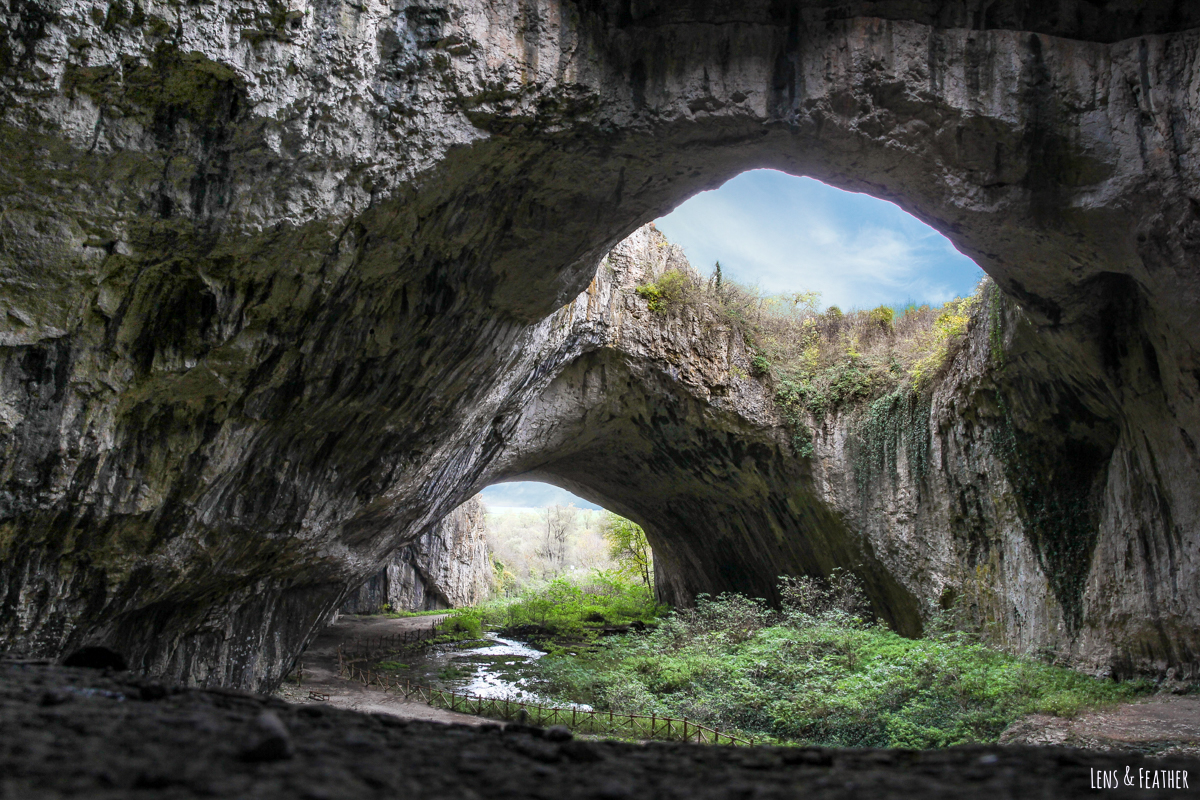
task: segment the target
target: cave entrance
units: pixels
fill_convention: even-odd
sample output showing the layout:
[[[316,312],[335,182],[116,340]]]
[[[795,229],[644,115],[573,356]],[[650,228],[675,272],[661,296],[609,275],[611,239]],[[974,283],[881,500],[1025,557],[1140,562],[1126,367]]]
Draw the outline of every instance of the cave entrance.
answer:
[[[641,526],[559,486],[538,481],[513,481],[490,485],[479,494],[486,509],[489,553],[494,573],[494,591],[501,596],[515,596],[530,588],[540,588],[560,578],[583,592],[595,595],[640,594],[644,591],[653,597],[653,554]]]
[[[784,575],[828,576],[835,569],[853,570],[861,579],[877,614],[902,632],[915,633],[922,627],[913,594],[883,565],[863,527],[816,485],[831,441],[856,435],[858,407],[890,394],[906,415],[905,444],[885,443],[883,461],[892,466],[898,446],[927,449],[929,416],[915,388],[944,342],[926,341],[947,310],[978,288],[983,271],[935,230],[888,202],[772,170],[753,170],[694,197],[620,244],[601,264],[597,280],[576,315],[592,317],[606,303],[602,326],[614,331],[633,318],[631,330],[584,347],[526,412],[502,465],[510,480],[552,482],[643,526],[658,560],[657,595],[671,605],[690,605],[698,593],[734,592],[778,602],[778,579]],[[509,490],[508,506],[528,506],[518,490]]]

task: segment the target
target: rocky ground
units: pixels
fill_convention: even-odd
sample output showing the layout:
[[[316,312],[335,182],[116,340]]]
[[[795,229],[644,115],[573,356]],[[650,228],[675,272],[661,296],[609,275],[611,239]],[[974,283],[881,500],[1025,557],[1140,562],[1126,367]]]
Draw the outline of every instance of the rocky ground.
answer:
[[[1043,715],[1032,715],[1014,723],[1001,738],[1001,742],[1007,744],[1052,745],[1135,752],[1158,756],[1173,755],[1200,757],[1200,696],[1163,694],[1132,703],[1122,704],[1109,709],[1091,711],[1069,719]]]
[[[1139,770],[1169,770],[1173,781],[1186,770],[1190,792],[1196,791],[1200,760],[1085,751],[1058,747],[970,747],[931,752],[720,747],[657,743],[641,745],[576,740],[563,730],[485,724],[472,726],[405,720],[390,714],[360,713],[323,704],[300,705],[235,691],[176,688],[127,673],[6,661],[0,667],[0,796],[4,800],[39,800],[43,798],[241,798],[327,800],[338,798],[851,798],[1059,798],[1087,794],[1101,770],[1121,778],[1121,787],[1104,793],[1116,797],[1188,796],[1188,792],[1138,788]]]

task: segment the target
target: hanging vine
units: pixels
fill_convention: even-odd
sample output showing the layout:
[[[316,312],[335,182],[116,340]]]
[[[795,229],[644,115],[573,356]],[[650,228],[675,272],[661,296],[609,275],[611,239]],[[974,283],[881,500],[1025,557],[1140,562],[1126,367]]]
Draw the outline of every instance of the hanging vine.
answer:
[[[885,476],[894,482],[898,477],[899,452],[904,452],[909,472],[918,485],[928,472],[931,441],[930,426],[930,396],[916,390],[901,388],[873,401],[859,419],[854,431],[854,470],[860,497],[865,497],[872,485]]]

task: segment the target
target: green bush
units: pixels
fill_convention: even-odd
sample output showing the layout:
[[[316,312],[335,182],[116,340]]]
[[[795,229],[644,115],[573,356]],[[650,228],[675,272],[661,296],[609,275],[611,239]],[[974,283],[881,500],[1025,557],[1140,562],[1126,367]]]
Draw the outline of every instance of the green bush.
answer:
[[[637,287],[636,292],[648,301],[648,307],[650,311],[664,314],[673,309],[678,308],[698,297],[700,290],[699,284],[695,277],[689,273],[678,269],[670,269],[665,272],[655,281]]]
[[[601,710],[685,717],[724,730],[738,730],[751,735],[807,745],[936,748],[971,742],[995,742],[1008,723],[1029,712],[1071,715],[1084,708],[1129,699],[1151,688],[1148,684],[1107,681],[991,649],[956,631],[908,640],[870,621],[856,580],[848,574],[834,575],[832,580],[789,579],[784,582],[785,609],[776,612],[760,601],[730,594],[698,598],[695,609],[678,609],[649,634],[605,638],[593,649],[576,654],[557,652],[540,659],[536,666],[540,692],[566,700],[588,703]]]
[[[449,639],[477,639],[483,637],[483,610],[476,608],[457,609],[438,626],[438,630],[441,635]]]
[[[491,601],[481,607],[480,611],[487,623],[508,630],[536,628],[545,636],[569,639],[587,637],[592,630],[606,626],[653,622],[663,611],[644,582],[618,572],[596,570],[583,579],[562,577],[538,587],[528,589],[514,597]]]

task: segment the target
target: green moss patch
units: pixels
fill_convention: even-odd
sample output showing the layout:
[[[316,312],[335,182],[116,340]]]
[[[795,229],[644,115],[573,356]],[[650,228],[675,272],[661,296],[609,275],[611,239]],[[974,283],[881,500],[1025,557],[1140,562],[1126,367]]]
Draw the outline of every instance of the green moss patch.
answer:
[[[69,65],[64,76],[64,90],[68,96],[85,95],[102,107],[112,107],[147,124],[171,127],[181,118],[201,126],[219,126],[235,116],[245,96],[244,82],[232,69],[195,52],[184,52],[172,43],[161,43],[153,51],[146,65],[138,58],[124,57],[119,64],[88,67]]]

